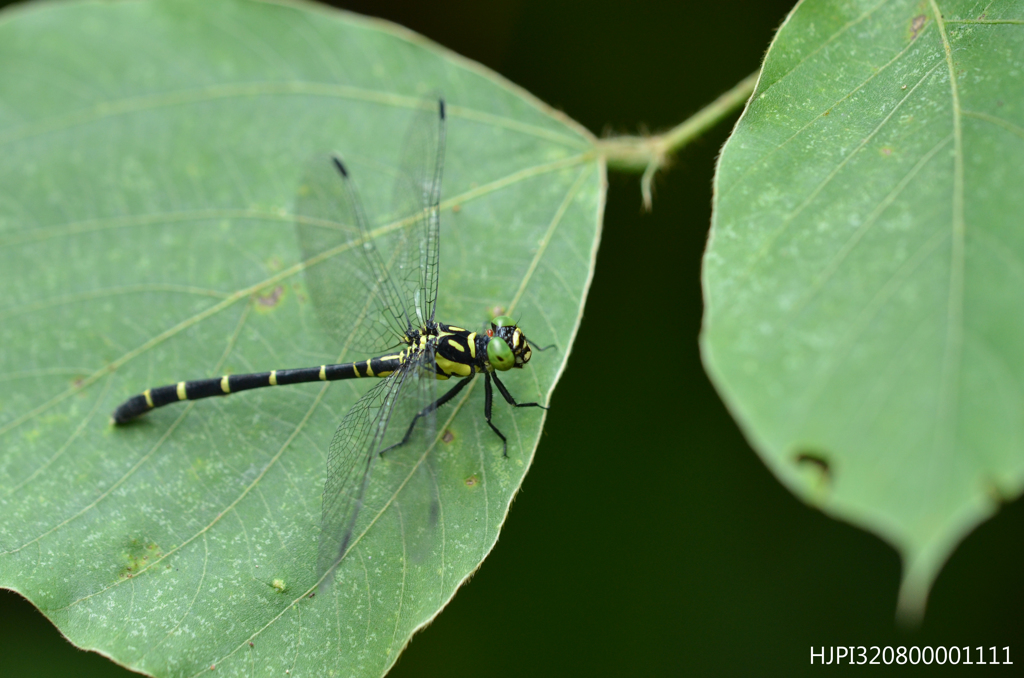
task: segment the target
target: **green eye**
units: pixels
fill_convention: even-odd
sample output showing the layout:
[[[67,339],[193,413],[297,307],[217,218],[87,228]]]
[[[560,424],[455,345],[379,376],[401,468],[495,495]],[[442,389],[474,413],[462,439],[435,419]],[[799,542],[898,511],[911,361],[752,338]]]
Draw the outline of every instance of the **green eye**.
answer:
[[[511,327],[515,326],[515,321],[511,318],[507,316],[498,316],[492,319],[491,324],[496,328],[507,327]]]
[[[487,351],[488,359],[493,368],[500,371],[506,371],[512,368],[515,364],[515,360],[512,352],[507,343],[499,337],[492,337],[487,345]]]

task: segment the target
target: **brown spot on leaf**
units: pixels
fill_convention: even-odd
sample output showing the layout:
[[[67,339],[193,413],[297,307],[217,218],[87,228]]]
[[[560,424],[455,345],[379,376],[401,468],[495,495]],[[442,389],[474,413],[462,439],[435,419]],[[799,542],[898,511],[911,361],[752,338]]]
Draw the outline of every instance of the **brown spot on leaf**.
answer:
[[[912,19],[911,26],[912,39],[916,39],[921,30],[927,22],[927,15],[921,14],[916,16]]]
[[[466,478],[464,482],[467,487],[475,487],[479,482],[477,475],[473,475],[467,478]]]
[[[451,443],[455,438],[454,434],[448,429],[446,429],[443,434],[441,440],[445,443]]]
[[[267,308],[276,306],[283,295],[285,289],[279,285],[267,294],[257,294],[256,298],[255,298],[257,305]]]

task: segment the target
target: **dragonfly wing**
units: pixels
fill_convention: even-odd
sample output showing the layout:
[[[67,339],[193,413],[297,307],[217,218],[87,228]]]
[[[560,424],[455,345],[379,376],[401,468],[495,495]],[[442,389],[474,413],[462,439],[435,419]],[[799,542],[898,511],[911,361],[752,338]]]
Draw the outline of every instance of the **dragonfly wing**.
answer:
[[[350,347],[366,353],[379,352],[398,345],[413,320],[404,313],[408,302],[402,298],[404,292],[389,275],[389,269],[378,249],[375,237],[369,230],[355,186],[339,158],[323,153],[307,161],[295,203],[296,230],[304,262],[306,285],[322,328],[341,347]]]
[[[392,199],[392,217],[403,224],[403,228],[393,231],[390,235],[394,251],[400,255],[395,258],[398,268],[395,277],[404,292],[405,298],[413,301],[413,311],[422,325],[429,320],[434,320],[438,284],[440,201],[446,134],[446,124],[443,99],[435,99],[416,112],[402,147]]]
[[[365,394],[346,415],[339,426],[330,447],[326,482],[324,491],[320,542],[318,549],[317,574],[323,588],[333,580],[335,568],[389,509],[394,507],[404,554],[409,558],[420,559],[431,549],[440,513],[439,495],[433,470],[433,450],[436,443],[436,414],[427,408],[435,399],[434,357],[432,351],[423,351]],[[408,431],[408,439],[401,444]]]

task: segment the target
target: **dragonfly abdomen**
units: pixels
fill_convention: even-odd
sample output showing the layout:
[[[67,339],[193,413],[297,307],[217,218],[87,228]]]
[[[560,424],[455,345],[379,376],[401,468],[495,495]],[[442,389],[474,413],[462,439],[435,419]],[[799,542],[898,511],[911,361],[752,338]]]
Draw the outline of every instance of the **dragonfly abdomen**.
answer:
[[[214,378],[180,382],[150,389],[125,401],[113,412],[112,419],[115,424],[123,424],[155,408],[177,402],[225,395],[255,388],[323,381],[330,381],[368,377],[386,377],[401,366],[404,357],[400,354],[375,357],[365,361],[237,375],[226,375]]]

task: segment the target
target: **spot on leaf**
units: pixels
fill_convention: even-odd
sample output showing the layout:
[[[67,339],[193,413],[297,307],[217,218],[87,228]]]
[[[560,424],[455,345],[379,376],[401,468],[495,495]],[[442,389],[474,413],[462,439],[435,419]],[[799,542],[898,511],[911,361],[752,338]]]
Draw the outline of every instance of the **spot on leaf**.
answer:
[[[254,298],[255,304],[256,311],[268,311],[275,308],[284,296],[285,292],[285,287],[278,285],[268,292],[261,293],[257,293]]]
[[[925,14],[921,14],[914,17],[913,18],[910,25],[911,39],[916,39],[922,29],[923,29],[927,22],[927,17]]]
[[[120,557],[121,565],[118,575],[118,579],[126,579],[134,577],[154,561],[160,558],[163,554],[156,543],[142,539],[129,539],[123,546],[123,551]]]

